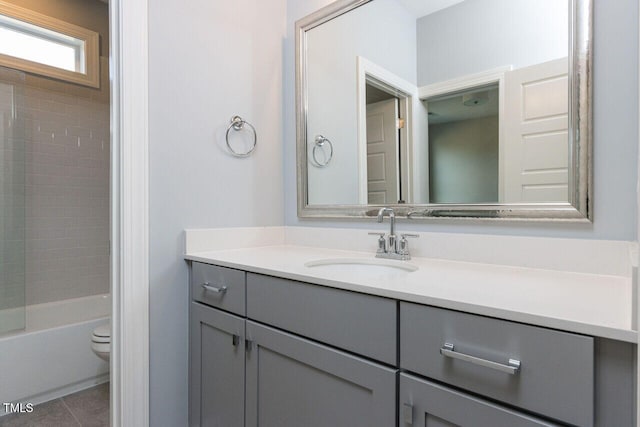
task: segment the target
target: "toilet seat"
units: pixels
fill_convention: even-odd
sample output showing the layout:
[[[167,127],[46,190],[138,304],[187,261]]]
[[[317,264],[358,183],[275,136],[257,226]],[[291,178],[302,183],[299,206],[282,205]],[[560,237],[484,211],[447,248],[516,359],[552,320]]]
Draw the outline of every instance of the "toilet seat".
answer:
[[[111,324],[109,323],[108,323],[100,325],[93,330],[93,336],[95,337],[99,337],[106,338],[110,339],[111,335]]]
[[[91,341],[91,347],[95,354],[104,360],[108,361],[110,354],[111,332],[111,326],[110,322],[96,327],[93,331]]]
[[[111,342],[110,337],[103,337],[95,336],[96,335],[92,336],[92,342],[97,343],[109,343]]]

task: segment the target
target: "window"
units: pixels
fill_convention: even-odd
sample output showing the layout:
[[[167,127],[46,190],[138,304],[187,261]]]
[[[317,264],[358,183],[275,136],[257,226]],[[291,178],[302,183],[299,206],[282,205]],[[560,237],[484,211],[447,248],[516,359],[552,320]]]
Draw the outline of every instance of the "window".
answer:
[[[0,65],[92,87],[99,87],[99,69],[98,46],[99,37],[97,33],[41,14],[0,1]]]

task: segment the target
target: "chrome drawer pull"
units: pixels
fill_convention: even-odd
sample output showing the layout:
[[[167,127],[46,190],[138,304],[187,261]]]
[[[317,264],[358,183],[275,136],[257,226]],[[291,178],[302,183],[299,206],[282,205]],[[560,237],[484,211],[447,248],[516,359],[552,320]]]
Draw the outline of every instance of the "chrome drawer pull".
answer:
[[[513,375],[518,373],[520,369],[521,363],[519,360],[509,359],[508,364],[504,364],[480,358],[462,353],[456,352],[453,344],[449,343],[445,343],[443,347],[440,350],[440,354],[443,356],[468,362],[493,369]]]
[[[202,284],[202,288],[206,291],[223,294],[227,291],[227,286],[216,287],[212,286],[211,286],[209,282],[206,282]]]

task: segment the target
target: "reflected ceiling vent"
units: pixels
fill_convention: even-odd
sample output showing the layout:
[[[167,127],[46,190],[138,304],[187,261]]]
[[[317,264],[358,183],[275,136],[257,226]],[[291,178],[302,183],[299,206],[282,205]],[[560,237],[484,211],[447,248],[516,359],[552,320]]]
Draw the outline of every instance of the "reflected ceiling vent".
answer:
[[[488,102],[489,98],[487,90],[480,92],[470,93],[462,95],[462,101],[464,106],[472,107],[482,105]]]

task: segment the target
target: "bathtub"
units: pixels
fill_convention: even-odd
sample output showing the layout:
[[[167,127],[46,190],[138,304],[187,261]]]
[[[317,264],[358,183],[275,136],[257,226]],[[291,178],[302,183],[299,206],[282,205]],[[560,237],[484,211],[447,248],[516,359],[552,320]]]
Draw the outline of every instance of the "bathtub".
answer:
[[[111,297],[107,295],[98,295],[49,303],[26,306],[26,328],[21,331],[0,336],[0,415],[4,415],[4,403],[42,403],[109,380],[109,364],[96,356],[91,349],[91,335],[94,328],[108,320],[111,310]]]

